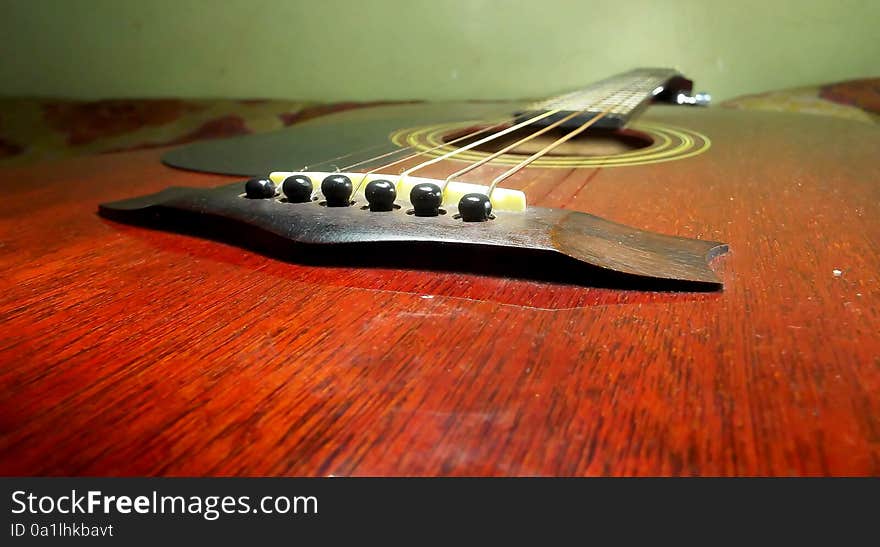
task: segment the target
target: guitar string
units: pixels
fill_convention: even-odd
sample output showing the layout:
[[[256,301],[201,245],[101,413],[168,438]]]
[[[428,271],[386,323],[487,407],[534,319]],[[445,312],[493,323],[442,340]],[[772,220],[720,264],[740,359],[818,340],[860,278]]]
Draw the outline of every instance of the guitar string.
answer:
[[[491,198],[492,194],[499,183],[561,144],[581,133],[606,116],[625,102],[624,98],[592,117],[575,130],[547,146],[492,181],[489,186],[487,197]],[[419,169],[446,159],[466,150],[510,132],[513,128],[509,129],[471,144],[439,157],[422,163],[405,171],[401,174],[397,184],[400,185],[404,178]],[[593,108],[608,101],[626,90],[626,86],[613,91],[592,105],[577,113],[588,112]],[[506,147],[511,149],[532,139],[535,135],[524,138]],[[558,108],[536,118],[540,119],[563,110]],[[444,191],[451,177],[444,181]],[[487,162],[481,160],[478,164],[484,164]],[[474,169],[480,165],[470,166]],[[570,118],[576,117],[573,114]]]
[[[452,145],[467,139],[472,138],[486,132],[506,125],[511,120],[505,120],[456,138],[451,141],[445,142],[433,147],[407,156],[389,163],[378,166],[364,173],[357,186],[353,191],[351,195],[355,195],[368,176],[378,171],[410,159],[433,151],[446,146]],[[381,158],[407,150],[413,150],[412,146],[399,149],[387,154],[368,159],[342,168],[343,170],[347,170],[362,164],[369,163]]]
[[[478,135],[499,127],[502,127],[512,120],[507,119],[502,121],[492,123],[492,125],[487,126],[470,133],[465,134],[450,141],[444,142],[431,148],[415,153],[390,163],[384,164],[374,169],[373,171],[387,167],[415,157],[461,141]],[[414,146],[407,146],[388,153],[352,164],[344,167],[346,170],[366,163],[370,163],[383,157],[414,149]],[[477,123],[486,123],[485,122],[475,122]]]
[[[419,156],[479,135],[492,130],[503,127],[515,119],[509,118],[466,134],[428,149],[420,151],[389,163],[384,164],[365,172],[351,195],[355,195],[367,177],[375,172]],[[364,164],[368,164],[380,159],[414,149],[414,146],[407,146],[342,167],[335,167],[334,172],[338,173]],[[301,171],[305,172],[314,167],[332,162],[339,159],[381,147],[386,146],[386,143],[382,143],[315,163],[311,165],[304,165]]]
[[[381,165],[365,173],[366,176],[377,171],[423,154],[429,153],[440,148],[451,145],[466,139],[472,138],[488,131],[502,127],[511,122],[511,118],[477,130],[466,134],[451,141],[445,142],[426,150],[415,153],[389,163]],[[371,157],[352,164],[341,167],[335,166],[334,172],[339,173],[364,164],[368,164],[380,159],[414,149],[413,145],[393,150],[387,153]],[[368,151],[377,148],[387,146],[387,143],[382,143],[352,152],[331,158],[309,165],[304,165],[301,171],[306,173],[311,168],[329,163],[339,159]],[[363,177],[352,193],[354,196],[366,177]]]
[[[471,138],[485,132],[510,122],[515,121],[515,118],[510,118],[495,125],[484,128],[458,138],[405,157],[390,163],[382,165],[368,172],[370,174],[378,170],[433,151],[468,138]],[[407,150],[412,150],[415,146],[407,146],[376,156],[340,168],[336,167],[335,172],[343,171],[366,163],[370,163],[379,159],[403,152]],[[353,152],[318,162],[310,166],[304,166],[303,170],[317,165],[321,165],[339,159],[387,145],[386,143],[382,143]],[[618,90],[615,90],[611,93],[598,101],[597,104],[603,103],[612,97],[627,89],[625,85]],[[556,99],[572,94],[570,93],[555,97],[548,100],[552,102],[558,102]],[[586,113],[596,106],[596,103],[585,108],[581,113]],[[624,103],[626,100],[622,100],[617,106]],[[557,112],[563,110],[557,108]],[[538,118],[533,118],[533,122]],[[532,138],[527,138],[524,142]]]
[[[387,146],[387,143],[381,143],[344,154],[314,163],[310,165],[305,165],[299,170],[302,172],[307,172],[312,168],[354,155],[364,153],[371,150]],[[336,167],[335,171],[338,172],[340,169]]]
[[[460,148],[422,163],[402,172],[398,179],[397,186],[407,176],[413,172],[495,139],[562,111],[562,109],[556,108],[545,112]],[[624,102],[620,102],[593,117],[577,129],[566,135],[493,180],[489,188],[489,197],[499,183],[558,146],[584,131]],[[581,114],[588,113],[591,106],[581,111],[575,112],[552,124],[511,144],[499,151],[446,178],[440,191],[445,191],[446,187],[455,176],[466,173],[475,169],[508,151],[521,145]],[[370,174],[407,160],[478,135],[510,122],[507,120],[462,136],[453,140],[407,156],[393,162],[381,165],[366,172],[353,191],[353,196],[358,191]],[[406,147],[340,168],[335,171],[345,170],[395,154],[413,147]],[[622,88],[599,100],[599,105],[626,88]],[[326,163],[337,158],[318,163]],[[351,153],[339,157],[351,156]]]
[[[604,110],[591,118],[581,126],[573,130],[540,150],[493,179],[489,185],[488,197],[491,198],[492,194],[499,183],[505,180],[552,150],[578,135],[612,112],[616,105]]]
[[[407,160],[478,135],[516,120],[513,118],[509,118],[494,125],[483,128],[455,139],[405,157],[390,163],[382,165],[366,173],[370,175],[374,172]],[[371,163],[379,159],[401,153],[407,150],[412,150],[415,146],[407,146],[342,167],[335,167],[334,172],[341,172],[360,165]],[[318,162],[310,166],[306,165],[302,170],[306,171],[309,167],[313,167],[387,145],[386,142],[356,151]],[[626,85],[599,100],[597,104],[603,103],[626,89]],[[546,130],[528,137],[506,149],[509,150],[545,132]],[[473,168],[481,166],[504,153],[496,152],[492,157],[486,158]],[[589,113],[596,105],[590,105],[579,113]],[[612,106],[612,109],[623,104],[625,99]],[[578,114],[573,114],[565,119],[563,123]],[[551,127],[555,127],[562,124],[557,123]],[[448,183],[448,179],[444,184],[444,188]],[[471,169],[463,171],[462,175]],[[556,112],[564,110],[558,108]],[[537,121],[540,117],[531,120]],[[421,167],[416,166],[413,170]]]
[[[453,179],[476,169],[492,160],[521,145],[532,140],[545,133],[561,125],[575,117],[586,112],[584,111],[576,111],[528,136],[505,147],[465,168],[455,172],[446,177],[441,188],[441,194],[445,194],[446,188]]]
[[[365,153],[371,150],[388,146],[390,143],[383,142],[314,163],[305,165],[299,171],[306,172],[319,166],[347,157]],[[504,125],[512,120],[506,120],[465,135],[454,140],[439,145],[427,150],[406,157],[386,165],[380,166],[382,168],[411,158],[421,154],[430,152],[438,148],[452,144]],[[343,167],[334,166],[334,172],[341,172],[360,165],[370,163],[379,159],[413,149],[413,146],[405,146],[407,147],[398,148],[387,153],[371,157]],[[479,121],[475,123],[482,123],[485,121]]]
[[[503,126],[507,121],[490,126],[485,127],[477,131],[465,135],[452,141],[446,142],[427,150],[403,158],[394,162],[379,167],[382,168],[395,164],[415,156],[432,151],[438,148],[449,145],[464,139],[472,137],[497,127]],[[342,172],[361,165],[371,163],[377,160],[414,149],[414,146],[405,146],[383,154],[371,157],[343,167],[334,167],[334,172]],[[392,143],[382,143],[380,144],[368,147],[346,154],[332,158],[304,167],[301,171],[308,171],[308,167],[313,167],[329,163],[342,158],[359,154],[378,148],[385,147]]]
[[[483,138],[479,140],[445,154],[422,163],[410,170],[403,171],[399,176],[396,185],[398,188],[409,172],[423,166],[441,161],[456,154],[475,147],[521,128],[559,112],[561,109],[556,109],[545,112]],[[406,160],[412,157],[416,157],[437,149],[474,136],[475,135],[471,134],[417,153],[397,161],[377,167],[363,175],[351,195],[355,195],[366,180],[369,175],[379,170]],[[490,130],[507,124],[510,120],[507,120],[488,128]],[[475,133],[479,134],[486,131],[482,130]]]
[[[398,185],[408,176],[414,172],[428,166],[439,162],[491,141],[502,136],[513,132],[519,129],[558,113],[563,110],[558,108],[545,111],[538,115],[493,134],[473,142],[463,147],[458,148],[452,151],[432,159],[428,160],[402,172],[398,181]]]

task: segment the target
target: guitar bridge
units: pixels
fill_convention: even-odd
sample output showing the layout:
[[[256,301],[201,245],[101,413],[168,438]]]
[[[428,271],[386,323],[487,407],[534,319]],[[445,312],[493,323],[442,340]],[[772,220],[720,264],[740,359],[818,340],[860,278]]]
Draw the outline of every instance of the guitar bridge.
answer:
[[[566,281],[587,285],[598,282],[635,288],[682,290],[718,290],[723,286],[707,263],[728,248],[722,243],[664,235],[640,230],[581,212],[527,206],[522,192],[498,188],[492,195],[493,214],[482,222],[468,222],[456,208],[457,197],[485,191],[485,187],[463,183],[449,183],[436,214],[422,216],[404,191],[387,211],[372,210],[363,189],[371,182],[390,178],[379,174],[272,173],[270,182],[262,178],[266,194],[249,198],[249,180],[209,189],[172,187],[159,193],[100,205],[99,213],[108,219],[181,231],[230,242],[288,259],[309,262],[321,259],[358,262],[359,257],[395,264],[402,256],[409,266],[420,267],[419,258],[425,258],[431,268],[456,264],[455,269],[468,269],[468,263],[485,262],[487,254],[496,256],[498,266],[510,265],[511,272],[532,269],[564,272]],[[317,179],[350,180],[366,179],[341,206],[333,206],[332,196],[317,188]],[[299,202],[292,202],[273,182],[303,176],[316,187]],[[442,183],[409,177],[397,182],[403,190]]]

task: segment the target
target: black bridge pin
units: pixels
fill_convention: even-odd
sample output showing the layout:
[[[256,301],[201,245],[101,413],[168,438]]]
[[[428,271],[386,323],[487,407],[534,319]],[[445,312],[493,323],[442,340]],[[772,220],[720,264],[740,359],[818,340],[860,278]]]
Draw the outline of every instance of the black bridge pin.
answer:
[[[326,200],[327,207],[346,207],[351,205],[351,197],[353,189],[352,182],[348,176],[338,174],[328,176],[322,181],[321,190]]]
[[[247,198],[254,199],[266,199],[274,197],[276,192],[276,186],[269,178],[252,178],[247,181],[245,185],[245,193]]]
[[[282,182],[282,190],[288,201],[294,203],[304,203],[310,201],[313,193],[313,185],[311,179],[307,176],[298,174],[289,176]]]
[[[413,212],[416,216],[427,217],[438,216],[440,207],[442,203],[442,193],[441,189],[438,185],[431,183],[422,183],[413,187],[410,193],[410,201],[413,206]]]
[[[459,202],[458,207],[462,220],[466,222],[481,222],[488,221],[491,217],[492,205],[488,196],[480,193],[470,193],[463,196]]]
[[[378,179],[370,182],[366,185],[365,192],[365,196],[368,203],[370,211],[392,211],[394,202],[397,195],[396,186],[389,181],[382,179]]]

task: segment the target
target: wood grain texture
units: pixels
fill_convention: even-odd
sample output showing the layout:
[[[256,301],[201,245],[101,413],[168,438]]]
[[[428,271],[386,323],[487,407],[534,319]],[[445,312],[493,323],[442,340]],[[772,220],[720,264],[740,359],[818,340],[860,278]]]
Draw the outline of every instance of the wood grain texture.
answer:
[[[880,474],[880,163],[880,131],[873,126],[827,118],[781,114],[679,109],[647,114],[649,118],[692,128],[712,138],[712,150],[688,160],[615,169],[542,169],[514,177],[509,186],[525,188],[533,205],[576,209],[656,232],[728,242],[732,252],[712,265],[726,284],[724,292],[704,294],[623,291],[455,273],[308,266],[286,263],[224,244],[113,223],[95,215],[97,204],[160,190],[170,185],[214,186],[235,179],[172,170],[159,164],[157,151],[99,156],[0,171],[0,268],[0,475],[872,475]]]

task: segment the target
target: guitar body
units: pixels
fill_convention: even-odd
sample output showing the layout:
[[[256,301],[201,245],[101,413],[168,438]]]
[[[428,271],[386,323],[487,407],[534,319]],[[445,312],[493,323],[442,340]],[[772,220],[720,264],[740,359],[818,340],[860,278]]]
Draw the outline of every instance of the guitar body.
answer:
[[[880,131],[876,126],[816,116],[679,107],[652,107],[638,121],[659,147],[664,134],[673,136],[671,156],[652,156],[650,147],[629,152],[634,159],[597,165],[589,158],[529,167],[504,183],[526,193],[530,205],[586,212],[648,231],[728,243],[731,251],[710,263],[724,290],[659,292],[463,271],[389,266],[319,265],[283,260],[219,241],[123,224],[97,216],[98,204],[180,186],[213,187],[242,178],[182,171],[160,164],[161,150],[97,156],[0,171],[4,198],[0,204],[0,262],[4,273],[0,304],[0,473],[7,475],[864,475],[880,474]],[[381,106],[319,118],[292,130],[313,131],[402,129],[482,119],[509,108],[499,104]],[[438,177],[465,164],[450,159],[431,166],[425,175]],[[510,165],[491,161],[477,177],[500,173]],[[295,159],[271,168],[292,170],[301,167]]]

